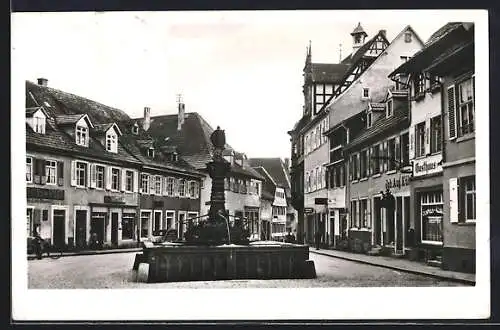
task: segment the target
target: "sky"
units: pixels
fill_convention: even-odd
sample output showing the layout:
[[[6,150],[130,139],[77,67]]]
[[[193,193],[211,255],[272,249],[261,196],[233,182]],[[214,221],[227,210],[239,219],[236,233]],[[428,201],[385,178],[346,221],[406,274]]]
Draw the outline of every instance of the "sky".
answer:
[[[48,78],[48,86],[88,98],[122,110],[133,118],[141,117],[146,106],[151,108],[152,116],[176,113],[176,95],[182,93],[187,112],[198,112],[214,127],[219,126],[226,131],[227,142],[234,148],[250,157],[290,157],[290,141],[287,133],[301,117],[303,101],[302,89],[303,79],[302,74],[307,44],[311,41],[313,62],[338,63],[340,43],[343,58],[352,51],[352,31],[360,21],[369,38],[384,28],[390,42],[405,26],[411,25],[424,42],[441,26],[457,17],[458,11],[319,11],[215,12],[95,12],[73,13],[16,13],[12,15],[12,49],[23,79],[33,81],[40,77]]]

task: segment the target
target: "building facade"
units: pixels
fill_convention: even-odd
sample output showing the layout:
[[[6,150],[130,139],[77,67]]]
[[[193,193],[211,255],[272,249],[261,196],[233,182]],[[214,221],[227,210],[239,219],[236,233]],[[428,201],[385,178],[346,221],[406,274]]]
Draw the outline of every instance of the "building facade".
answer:
[[[414,158],[412,189],[414,193],[416,211],[414,215],[417,227],[417,240],[421,249],[419,258],[447,269],[470,272],[475,272],[475,224],[476,220],[474,115],[474,24],[460,23],[447,24],[433,34],[422,51],[415,55],[411,62],[398,68],[392,75],[397,79],[400,74],[410,75],[412,92],[412,114],[415,118],[410,129],[414,136],[414,150],[411,154]]]

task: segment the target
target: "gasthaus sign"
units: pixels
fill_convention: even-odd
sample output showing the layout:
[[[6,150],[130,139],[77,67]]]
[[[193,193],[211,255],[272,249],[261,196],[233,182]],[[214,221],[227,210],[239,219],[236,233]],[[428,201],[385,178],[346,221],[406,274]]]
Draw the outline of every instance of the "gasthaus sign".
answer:
[[[432,155],[424,158],[418,159],[413,160],[413,175],[414,177],[427,175],[442,172],[442,154]]]

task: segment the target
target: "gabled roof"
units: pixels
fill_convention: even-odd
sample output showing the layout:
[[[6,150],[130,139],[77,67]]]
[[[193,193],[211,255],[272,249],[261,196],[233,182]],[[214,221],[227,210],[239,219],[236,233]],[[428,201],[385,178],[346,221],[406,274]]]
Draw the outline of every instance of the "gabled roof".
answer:
[[[385,103],[375,102],[370,102],[369,105],[369,110],[374,111],[378,111],[385,110],[386,106]]]
[[[408,103],[404,103],[396,107],[395,107],[393,116],[387,117],[384,116],[374,122],[370,128],[366,128],[356,137],[349,143],[345,146],[344,150],[349,150],[357,147],[368,141],[376,138],[381,137],[388,133],[392,130],[400,129],[404,125],[409,125],[408,108]]]
[[[269,174],[276,184],[278,186],[282,187],[286,189],[290,189],[290,179],[287,172],[286,168],[281,158],[251,158],[248,160],[251,167],[261,167],[265,169]]]
[[[120,135],[121,137],[122,133],[120,129],[116,123],[107,123],[105,124],[98,124],[94,125],[94,133],[98,135],[102,135],[106,133],[109,129],[114,128],[115,130],[118,134],[119,137]]]
[[[400,73],[413,73],[423,71],[434,62],[436,58],[447,52],[452,48],[459,48],[474,41],[474,23],[447,23],[432,35],[424,45],[424,48],[417,52],[406,62],[401,65],[388,75],[392,77]]]
[[[262,185],[262,189],[261,198],[265,199],[266,200],[273,201],[275,193],[276,185],[274,181],[267,171],[262,167],[254,167],[254,170],[257,172],[263,177],[264,181]]]
[[[47,114],[43,109],[43,107],[38,106],[36,107],[26,108],[26,113],[25,111],[26,118],[28,118],[33,117],[33,115],[38,111],[42,111],[46,117],[47,115]]]
[[[39,85],[30,81],[26,81],[26,108],[45,105],[45,109],[49,115],[53,116],[60,115],[83,114],[87,114],[93,123],[104,123],[115,122],[129,118],[127,114],[121,110],[113,108],[92,100],[56,89]]]
[[[71,115],[57,115],[55,116],[56,124],[64,126],[65,125],[73,125],[83,118],[85,119],[89,126],[93,128],[94,126],[89,118],[86,114],[75,114]]]
[[[341,79],[349,66],[345,64],[338,64],[316,63],[311,63],[311,78],[313,82],[318,83],[338,83]]]

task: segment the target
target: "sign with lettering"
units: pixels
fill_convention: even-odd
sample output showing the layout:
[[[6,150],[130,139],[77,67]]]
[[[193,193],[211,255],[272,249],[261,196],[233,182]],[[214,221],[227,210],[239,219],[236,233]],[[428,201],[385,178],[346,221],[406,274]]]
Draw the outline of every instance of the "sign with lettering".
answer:
[[[104,196],[104,203],[120,204],[124,204],[125,203],[122,196]]]
[[[385,184],[386,189],[392,190],[395,189],[400,189],[405,187],[409,185],[410,175],[401,175],[398,177],[396,177],[389,179],[386,180],[386,186]]]
[[[339,209],[341,208],[345,208],[345,187],[340,188],[330,189],[328,193],[329,194],[328,203],[328,207],[331,208],[335,208]]]
[[[413,160],[413,176],[415,177],[420,176],[442,172],[442,154],[437,154],[431,156],[420,159]]]
[[[314,209],[309,207],[305,207],[307,208],[304,208],[304,213],[306,214],[310,214],[314,212]]]
[[[49,199],[52,200],[64,200],[64,190],[56,189],[37,188],[33,187],[27,187],[27,198]]]
[[[328,199],[326,198],[315,198],[315,205],[327,205],[328,203]]]

